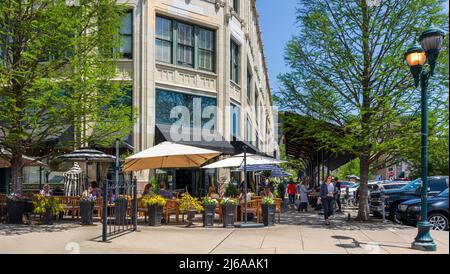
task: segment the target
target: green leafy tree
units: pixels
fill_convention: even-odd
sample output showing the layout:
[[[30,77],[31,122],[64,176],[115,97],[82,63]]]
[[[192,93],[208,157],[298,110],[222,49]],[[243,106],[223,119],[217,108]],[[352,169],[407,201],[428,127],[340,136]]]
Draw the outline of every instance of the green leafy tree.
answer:
[[[80,0],[76,1],[56,0],[1,0],[0,6],[0,145],[11,153],[0,156],[8,159],[12,164],[13,192],[21,192],[23,180],[23,162],[22,157],[27,151],[41,148],[49,137],[62,135],[69,127],[73,127],[75,132],[74,141],[65,145],[78,147],[90,144],[102,145],[110,144],[112,140],[128,135],[133,127],[132,111],[126,89],[126,83],[117,78],[117,62],[119,55],[117,49],[121,43],[119,33],[124,6],[117,4],[115,0]]]
[[[440,27],[447,27],[447,15],[442,12],[444,0],[387,0],[379,1],[378,5],[369,5],[367,0],[301,0],[298,6],[297,15],[299,31],[286,46],[285,61],[292,71],[279,76],[282,87],[275,95],[275,100],[282,110],[294,112],[310,118],[300,138],[314,138],[320,141],[320,146],[336,152],[351,152],[359,159],[360,165],[361,193],[359,206],[358,219],[365,221],[369,217],[367,185],[370,170],[381,165],[390,165],[396,161],[406,140],[413,134],[420,132],[420,126],[418,117],[420,98],[420,92],[414,89],[410,73],[402,58],[406,49],[431,22]],[[443,105],[443,101],[448,100],[448,92],[442,85],[442,79],[449,77],[438,70],[437,74],[442,74],[434,78],[430,84],[431,109]],[[448,53],[440,56],[438,63],[448,58]],[[415,149],[420,150],[419,144],[415,144]],[[447,38],[444,47],[449,47]]]
[[[357,158],[353,160],[338,168],[338,170],[336,174],[335,175],[341,180],[345,180],[347,175],[349,175],[356,174],[356,175],[360,174],[360,166],[359,159]]]

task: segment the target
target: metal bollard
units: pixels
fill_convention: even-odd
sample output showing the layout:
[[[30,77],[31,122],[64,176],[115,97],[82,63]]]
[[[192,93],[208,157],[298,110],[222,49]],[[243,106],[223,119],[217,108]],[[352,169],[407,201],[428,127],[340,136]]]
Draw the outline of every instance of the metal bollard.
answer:
[[[384,224],[386,221],[385,203],[385,192],[384,188],[381,188],[380,193],[381,208],[382,212],[382,218]]]

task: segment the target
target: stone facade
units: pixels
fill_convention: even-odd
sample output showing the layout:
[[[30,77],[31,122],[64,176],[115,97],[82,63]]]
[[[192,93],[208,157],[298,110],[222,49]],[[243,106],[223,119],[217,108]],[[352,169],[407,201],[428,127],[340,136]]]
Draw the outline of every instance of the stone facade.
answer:
[[[149,0],[130,0],[122,2],[132,7],[132,58],[120,59],[118,76],[133,83],[133,105],[138,111],[138,120],[133,131],[133,143],[136,152],[149,148],[155,144],[156,113],[155,112],[156,90],[161,89],[216,98],[218,112],[216,117],[217,131],[227,141],[231,141],[230,110],[228,106],[232,103],[240,108],[239,131],[242,139],[253,142],[260,151],[273,156],[278,155],[276,145],[275,119],[272,108],[272,101],[261,37],[255,0]],[[214,71],[206,71],[173,64],[156,61],[156,49],[155,38],[157,15],[166,18],[210,29],[215,33]],[[231,52],[231,41],[239,45],[239,83],[231,80],[230,64]],[[247,70],[252,75],[250,87],[253,92],[249,99],[247,96]],[[147,181],[149,177],[148,171],[136,173],[140,181]],[[247,118],[251,126],[252,136],[246,136]],[[234,8],[233,3],[238,3],[238,7]],[[254,102],[255,96],[259,102]]]

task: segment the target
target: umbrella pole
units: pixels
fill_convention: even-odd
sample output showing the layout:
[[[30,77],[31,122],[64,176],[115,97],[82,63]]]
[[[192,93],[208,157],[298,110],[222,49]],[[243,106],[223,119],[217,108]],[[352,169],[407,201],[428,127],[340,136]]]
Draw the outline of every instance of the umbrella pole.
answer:
[[[247,181],[246,164],[246,151],[247,147],[245,146],[243,146],[244,152],[244,184],[245,182],[244,191],[244,223],[247,224]]]
[[[120,167],[119,158],[119,139],[116,139],[116,143],[115,147],[116,151],[116,158],[115,175],[115,189],[116,195],[119,195],[119,165]]]

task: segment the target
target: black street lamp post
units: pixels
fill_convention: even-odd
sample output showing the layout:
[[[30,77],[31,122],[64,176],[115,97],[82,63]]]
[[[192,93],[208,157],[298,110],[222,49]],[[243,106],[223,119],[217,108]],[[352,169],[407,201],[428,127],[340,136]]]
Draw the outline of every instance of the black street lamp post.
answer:
[[[428,82],[434,71],[439,53],[441,48],[444,35],[443,31],[433,26],[431,26],[420,35],[419,40],[420,45],[416,43],[408,49],[405,55],[406,62],[410,68],[414,81],[415,87],[418,87],[420,82],[421,92],[421,175],[422,180],[421,199],[421,218],[418,224],[418,233],[412,245],[412,248],[427,251],[436,251],[436,245],[430,234],[431,225],[428,221],[427,212],[428,214],[428,125],[428,98],[427,94]],[[427,71],[423,70],[423,66],[427,60],[429,64],[429,68]]]

